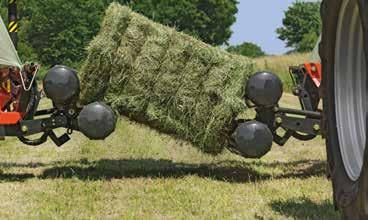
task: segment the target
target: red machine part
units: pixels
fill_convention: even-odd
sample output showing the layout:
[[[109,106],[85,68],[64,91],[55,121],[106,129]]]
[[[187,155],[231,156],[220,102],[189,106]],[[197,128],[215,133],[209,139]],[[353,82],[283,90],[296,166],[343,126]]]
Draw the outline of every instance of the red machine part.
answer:
[[[25,113],[19,112],[19,100],[21,95],[21,91],[13,85],[10,79],[10,74],[12,74],[9,70],[9,68],[2,68],[4,69],[0,69],[0,125],[10,125],[17,124],[22,118],[24,114]],[[17,71],[13,74],[18,75],[20,75],[19,71]],[[9,106],[13,107],[11,108],[13,109],[9,110]]]
[[[313,82],[314,82],[318,89],[320,87],[322,78],[322,68],[320,63],[305,63],[304,66],[307,73],[311,78]]]

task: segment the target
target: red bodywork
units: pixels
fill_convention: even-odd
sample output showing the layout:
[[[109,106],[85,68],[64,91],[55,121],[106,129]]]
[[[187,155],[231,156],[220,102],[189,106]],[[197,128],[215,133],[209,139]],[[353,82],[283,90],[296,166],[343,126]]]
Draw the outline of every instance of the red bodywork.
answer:
[[[311,78],[313,82],[314,82],[318,89],[320,87],[322,78],[322,68],[320,63],[305,63],[304,66],[307,73]]]
[[[20,107],[19,103],[22,92],[21,85],[16,86],[10,79],[11,75],[16,78],[19,78],[20,71],[18,70],[13,72],[8,68],[0,69],[0,125],[13,125],[18,123],[23,117],[24,113],[20,112]]]

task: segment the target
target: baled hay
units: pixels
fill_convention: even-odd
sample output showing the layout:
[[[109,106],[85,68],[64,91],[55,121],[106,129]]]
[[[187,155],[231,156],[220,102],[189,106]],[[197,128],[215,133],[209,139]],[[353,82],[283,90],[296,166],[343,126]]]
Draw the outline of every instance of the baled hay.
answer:
[[[219,48],[212,47],[185,34],[178,32],[171,28],[155,23],[147,18],[133,12],[128,8],[113,2],[108,9],[99,34],[90,44],[88,51],[88,57],[81,71],[82,90],[81,97],[83,102],[87,103],[98,100],[104,100],[120,113],[129,117],[134,120],[144,123],[162,132],[172,134],[179,138],[189,141],[205,152],[216,154],[221,152],[229,143],[233,129],[233,124],[236,117],[245,110],[243,98],[244,86],[248,76],[253,72],[253,62],[246,58],[230,54]]]

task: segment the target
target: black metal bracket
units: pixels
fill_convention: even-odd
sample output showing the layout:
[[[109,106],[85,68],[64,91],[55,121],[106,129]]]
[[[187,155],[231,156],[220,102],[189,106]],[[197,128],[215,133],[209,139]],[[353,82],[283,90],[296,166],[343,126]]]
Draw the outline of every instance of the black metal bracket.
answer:
[[[321,113],[303,110],[276,107],[270,108],[256,108],[257,115],[256,120],[265,124],[269,127],[274,137],[274,142],[281,146],[285,145],[286,142],[292,137],[293,137],[299,140],[306,141],[312,139],[321,134]],[[282,134],[279,133],[280,128],[285,132]]]
[[[290,67],[289,72],[294,85],[293,94],[298,97],[300,103],[301,109],[295,109],[279,107],[278,105],[272,106],[255,106],[248,100],[246,100],[247,107],[254,108],[257,113],[256,120],[267,125],[274,137],[274,142],[281,146],[282,146],[292,137],[304,141],[312,140],[323,132],[321,131],[322,125],[322,113],[317,109],[320,102],[319,90],[308,75],[303,66],[298,66],[296,67]]]
[[[42,144],[46,142],[49,137],[57,146],[61,146],[70,140],[69,134],[74,130],[78,130],[77,120],[74,115],[64,111],[58,111],[55,109],[50,109],[48,110],[42,110],[35,113],[35,116],[42,116],[49,115],[48,117],[44,118],[20,121],[19,124],[10,126],[0,126],[0,137],[13,136],[18,137],[21,142],[28,145],[33,146],[37,146]],[[64,134],[59,137],[55,134],[54,129],[58,128],[67,128],[69,132]],[[34,139],[30,139],[26,137],[34,135],[36,134],[42,134],[41,137]]]
[[[284,115],[276,115],[276,121],[277,125],[285,129],[286,130],[291,130],[296,132],[300,132],[306,134],[315,135],[319,135],[321,126],[320,124],[320,120],[316,119],[304,118],[293,117]]]
[[[49,136],[54,143],[59,147],[63,145],[70,140],[70,136],[67,134],[66,133],[59,137],[57,137],[55,133],[52,130],[49,135]]]
[[[21,121],[19,125],[21,134],[17,137],[21,140],[20,141],[28,145],[37,146],[46,142],[49,137],[57,146],[61,146],[70,140],[70,136],[66,133],[59,137],[58,138],[53,130],[60,127],[69,128],[70,123],[67,117],[62,114],[54,116],[53,114],[50,118]],[[40,133],[44,133],[40,138],[33,140],[24,137]]]

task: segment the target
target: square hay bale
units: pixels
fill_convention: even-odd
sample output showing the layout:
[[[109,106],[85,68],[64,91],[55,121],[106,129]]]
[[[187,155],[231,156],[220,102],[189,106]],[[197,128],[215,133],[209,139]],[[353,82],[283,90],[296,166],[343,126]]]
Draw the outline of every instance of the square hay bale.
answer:
[[[88,57],[81,70],[80,76],[82,84],[81,101],[87,103],[98,100],[104,100],[120,113],[154,128],[162,132],[174,135],[179,138],[191,142],[205,152],[215,154],[220,153],[229,143],[233,129],[233,123],[237,116],[246,110],[243,98],[244,86],[248,76],[253,73],[254,65],[252,61],[246,58],[230,54],[220,48],[213,47],[173,29],[156,23],[143,16],[132,12],[130,8],[122,6],[113,2],[108,9],[100,32],[90,44],[88,48]]]

